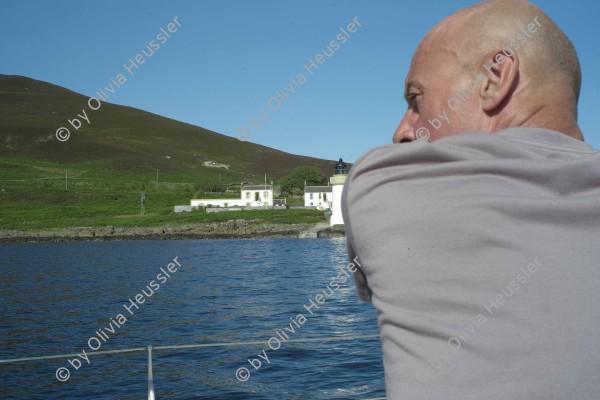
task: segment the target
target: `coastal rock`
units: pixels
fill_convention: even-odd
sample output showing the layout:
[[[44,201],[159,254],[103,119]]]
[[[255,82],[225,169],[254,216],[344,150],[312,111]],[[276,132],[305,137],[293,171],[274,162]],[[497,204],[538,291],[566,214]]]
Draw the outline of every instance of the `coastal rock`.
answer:
[[[92,227],[59,228],[46,230],[24,231],[0,229],[0,242],[50,241],[57,242],[61,241],[96,240],[139,240],[158,239],[162,240],[179,239],[241,238],[299,237],[300,233],[310,229],[315,224],[268,224],[245,220],[230,220],[226,222],[206,224],[191,224],[179,226],[159,227],[154,228],[138,227],[131,228],[110,226],[98,228]],[[338,227],[320,232],[319,237],[339,237],[344,235],[343,227]]]

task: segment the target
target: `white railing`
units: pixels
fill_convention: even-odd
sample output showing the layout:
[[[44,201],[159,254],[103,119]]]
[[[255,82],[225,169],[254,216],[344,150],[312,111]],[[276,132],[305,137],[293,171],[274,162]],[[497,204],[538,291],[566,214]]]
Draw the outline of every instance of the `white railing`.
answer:
[[[156,400],[155,395],[153,379],[152,352],[154,351],[173,350],[212,347],[242,346],[251,345],[264,345],[264,340],[260,341],[230,342],[180,345],[150,346],[125,349],[101,351],[95,351],[87,354],[91,355],[112,354],[134,352],[142,352],[146,351],[148,355],[148,400]],[[327,342],[360,339],[379,339],[379,335],[356,335],[354,336],[348,336],[326,337],[286,340],[286,343]],[[72,353],[70,354],[64,354],[44,356],[16,358],[12,359],[0,359],[0,364],[5,364],[30,361],[44,360],[71,357],[75,357],[79,354]],[[378,398],[362,399],[365,400],[386,400],[386,397]]]

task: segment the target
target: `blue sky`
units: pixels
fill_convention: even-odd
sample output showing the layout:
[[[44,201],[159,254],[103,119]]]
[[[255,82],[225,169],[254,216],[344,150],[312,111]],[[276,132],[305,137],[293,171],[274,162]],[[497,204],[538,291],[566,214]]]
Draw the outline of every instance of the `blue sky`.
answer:
[[[391,142],[392,134],[406,109],[403,93],[404,79],[414,50],[427,31],[447,15],[474,2],[470,1],[313,1],[202,1],[60,1],[0,0],[0,23],[4,32],[0,47],[0,73],[22,75],[56,84],[89,96],[110,83],[139,52],[176,17],[181,25],[161,46],[110,98],[110,102],[134,107],[232,136],[247,137],[250,141],[292,153],[329,159],[343,158],[352,162],[371,148]],[[579,120],[587,142],[599,149],[600,60],[597,29],[600,7],[597,1],[543,1],[534,2],[547,12],[570,37],[579,53],[584,77]],[[311,74],[303,68],[334,39],[356,16],[360,24],[345,42]],[[282,90],[286,101],[269,100]],[[252,127],[250,120],[259,120],[263,114],[261,126]],[[307,78],[303,84],[295,80],[300,72]]]

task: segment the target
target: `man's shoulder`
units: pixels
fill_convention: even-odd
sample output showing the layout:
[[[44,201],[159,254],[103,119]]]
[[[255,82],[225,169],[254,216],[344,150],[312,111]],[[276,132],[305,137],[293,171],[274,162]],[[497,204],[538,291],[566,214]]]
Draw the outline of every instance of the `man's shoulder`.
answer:
[[[405,167],[415,169],[442,163],[464,161],[489,161],[495,159],[513,159],[560,158],[569,159],[582,155],[600,155],[600,151],[594,149],[586,143],[569,137],[558,132],[535,128],[510,128],[496,133],[478,132],[469,132],[444,138],[434,142],[419,140],[405,144],[391,144],[378,147],[364,154],[352,167],[351,174],[355,175],[374,170],[394,167],[399,168]]]

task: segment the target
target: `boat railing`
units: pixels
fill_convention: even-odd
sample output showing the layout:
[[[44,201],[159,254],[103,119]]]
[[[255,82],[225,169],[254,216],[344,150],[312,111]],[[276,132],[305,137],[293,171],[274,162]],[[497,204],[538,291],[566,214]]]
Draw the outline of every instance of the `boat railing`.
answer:
[[[241,346],[252,345],[264,345],[264,341],[251,341],[212,343],[191,344],[179,345],[165,345],[140,347],[124,349],[97,351],[88,353],[89,356],[136,352],[147,352],[148,358],[148,374],[147,378],[148,384],[148,400],[156,400],[154,385],[153,370],[152,362],[153,358],[153,352],[172,351],[187,349],[215,347]],[[349,336],[343,336],[321,337],[286,340],[286,343],[328,342],[349,340],[362,339],[379,339],[379,335],[353,335]],[[64,354],[6,359],[0,359],[0,364],[4,364],[53,359],[72,357],[77,357],[77,353]],[[362,400],[386,400],[385,396],[378,398],[360,399]]]

